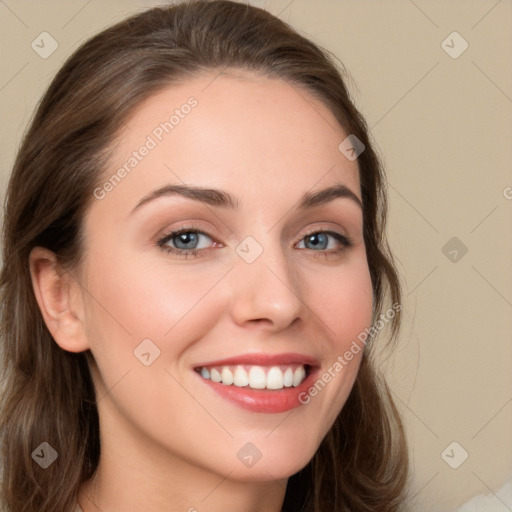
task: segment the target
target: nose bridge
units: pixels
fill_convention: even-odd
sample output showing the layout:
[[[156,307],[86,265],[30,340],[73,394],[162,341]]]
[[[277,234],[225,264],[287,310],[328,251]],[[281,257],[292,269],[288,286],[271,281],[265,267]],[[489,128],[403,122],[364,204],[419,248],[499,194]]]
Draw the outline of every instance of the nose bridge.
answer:
[[[301,285],[298,273],[294,270],[292,255],[286,251],[276,233],[261,230],[258,234],[246,237],[236,248],[237,257],[235,261],[233,314],[238,324],[253,320],[266,320],[272,323],[275,327],[284,328],[301,315],[302,302],[301,293]]]

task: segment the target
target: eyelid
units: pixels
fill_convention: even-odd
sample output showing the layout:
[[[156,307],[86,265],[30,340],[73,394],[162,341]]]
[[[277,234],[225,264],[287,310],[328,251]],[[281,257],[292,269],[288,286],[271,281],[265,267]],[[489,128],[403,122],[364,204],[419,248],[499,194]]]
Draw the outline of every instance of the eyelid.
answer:
[[[193,231],[201,233],[206,235],[213,239],[216,238],[210,233],[210,229],[200,225],[194,221],[183,221],[176,226],[164,228],[165,229],[160,230],[156,236],[156,240],[160,240],[171,235],[175,235],[184,232]]]
[[[343,228],[339,225],[333,226],[333,223],[328,221],[314,223],[312,227],[308,227],[306,231],[300,230],[296,243],[304,238],[304,237],[321,232],[329,234],[335,234],[347,240],[348,241],[352,241],[346,229]]]

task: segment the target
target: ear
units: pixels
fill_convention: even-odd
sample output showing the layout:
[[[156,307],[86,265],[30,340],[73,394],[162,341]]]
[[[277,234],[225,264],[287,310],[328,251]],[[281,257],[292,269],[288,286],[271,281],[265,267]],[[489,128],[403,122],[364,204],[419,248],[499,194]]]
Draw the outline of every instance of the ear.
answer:
[[[33,247],[29,257],[30,272],[35,296],[46,325],[55,341],[62,349],[72,352],[81,352],[89,348],[84,322],[84,310],[83,299],[80,286],[76,280],[61,266],[55,254],[48,249],[40,247]]]

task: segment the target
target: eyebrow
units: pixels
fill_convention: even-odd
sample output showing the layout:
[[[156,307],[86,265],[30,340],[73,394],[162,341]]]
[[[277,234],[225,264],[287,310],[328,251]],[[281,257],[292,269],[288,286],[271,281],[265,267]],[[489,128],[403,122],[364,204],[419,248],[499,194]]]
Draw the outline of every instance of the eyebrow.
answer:
[[[144,205],[160,197],[177,195],[198,201],[213,206],[237,210],[240,204],[239,200],[227,192],[216,189],[204,188],[187,185],[168,185],[151,192],[142,198],[132,211],[132,213]],[[352,200],[362,209],[362,203],[358,196],[346,186],[342,184],[338,184],[315,192],[306,192],[299,202],[298,209],[303,210],[313,208],[327,203],[337,198],[346,198]]]

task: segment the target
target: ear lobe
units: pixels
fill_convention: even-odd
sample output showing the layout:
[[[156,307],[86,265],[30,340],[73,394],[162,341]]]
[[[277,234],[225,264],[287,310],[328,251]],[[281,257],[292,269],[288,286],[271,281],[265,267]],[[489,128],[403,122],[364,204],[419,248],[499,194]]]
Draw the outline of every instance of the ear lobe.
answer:
[[[89,348],[83,321],[84,313],[81,291],[79,285],[67,271],[60,265],[55,254],[48,249],[40,247],[33,247],[29,257],[30,272],[35,296],[46,325],[58,345],[65,350],[72,352],[81,352]]]

